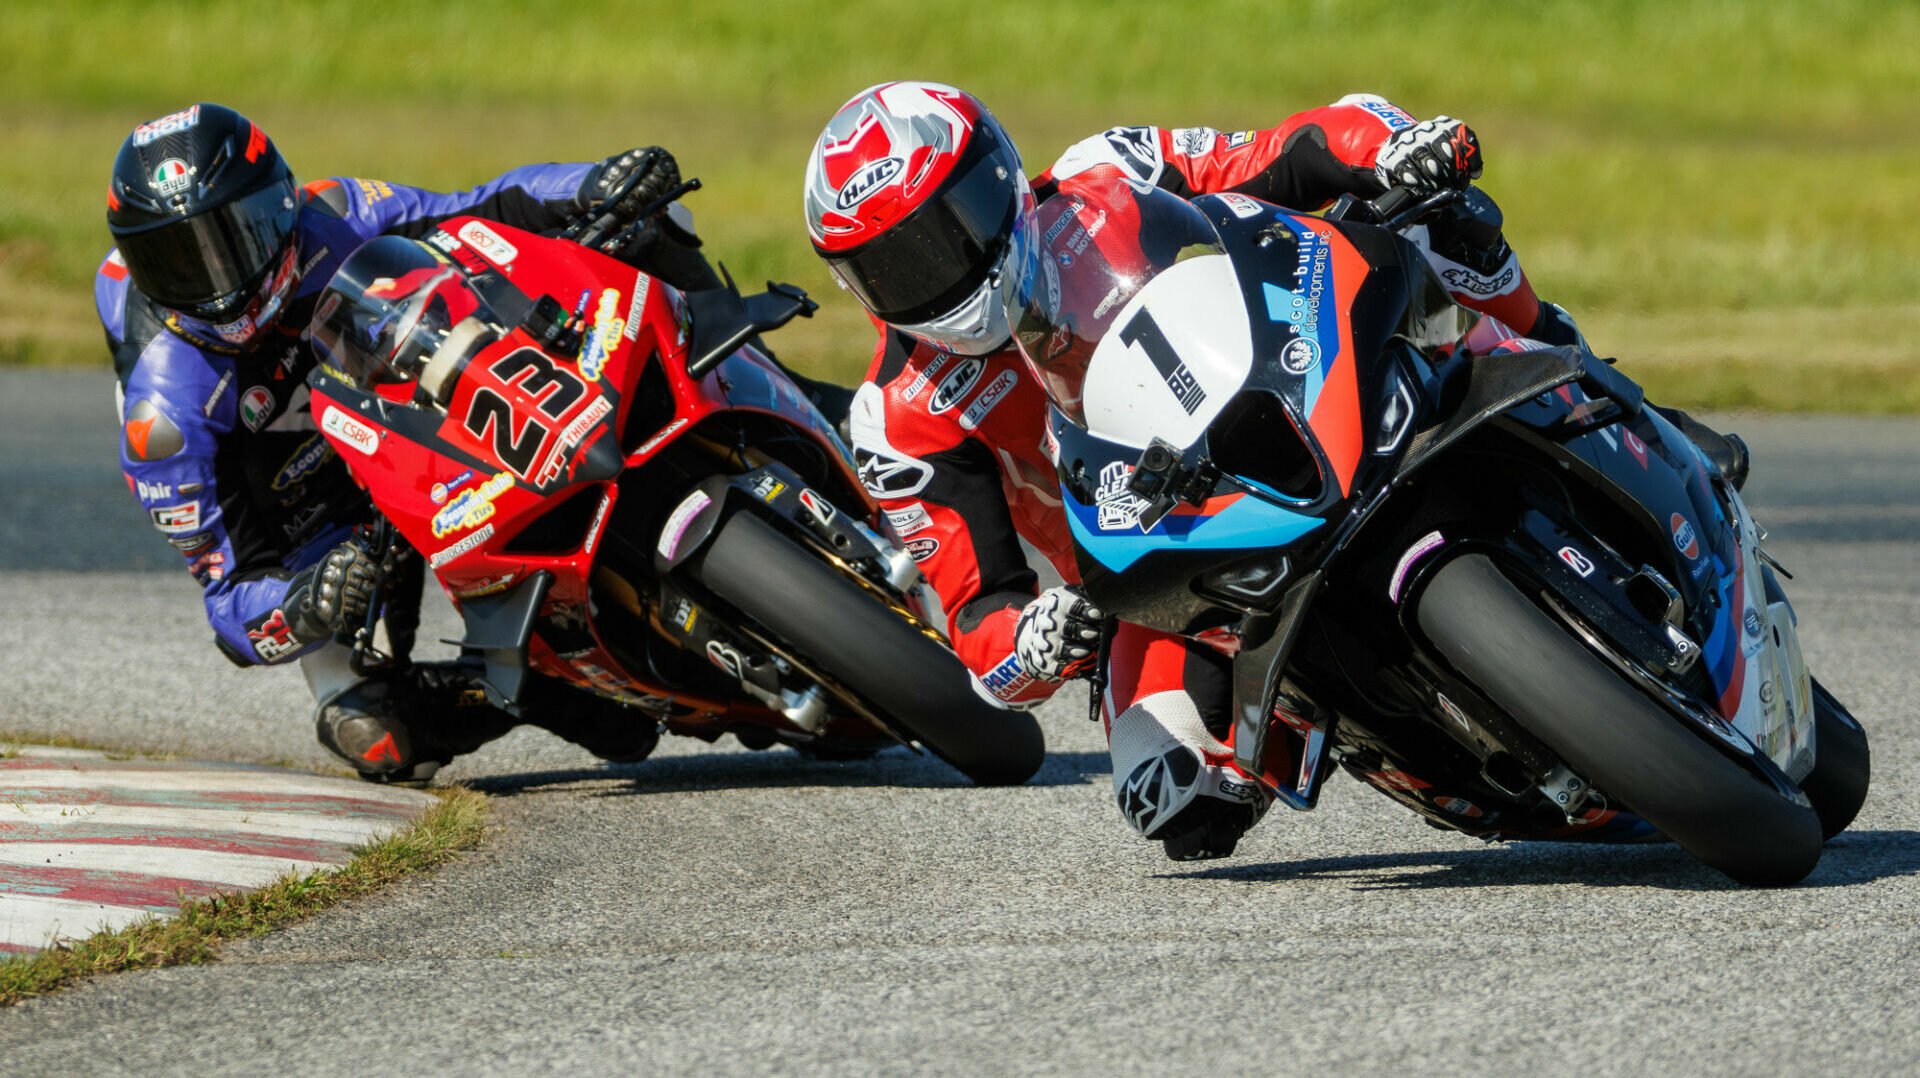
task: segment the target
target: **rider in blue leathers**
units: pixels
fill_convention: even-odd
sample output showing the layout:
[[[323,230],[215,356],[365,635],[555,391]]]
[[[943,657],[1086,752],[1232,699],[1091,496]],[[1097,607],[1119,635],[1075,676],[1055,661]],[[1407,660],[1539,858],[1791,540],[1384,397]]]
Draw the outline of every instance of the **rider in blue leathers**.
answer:
[[[118,373],[122,465],[131,491],[202,586],[206,612],[220,650],[238,665],[300,663],[315,697],[319,740],[369,780],[424,781],[445,761],[505,732],[517,720],[484,704],[456,664],[415,664],[365,680],[351,674],[339,635],[361,625],[372,602],[373,559],[352,535],[373,511],[312,421],[305,379],[317,360],[303,332],[334,269],[365,240],[380,235],[424,236],[443,220],[468,213],[533,231],[556,231],[640,171],[644,176],[626,197],[637,210],[679,183],[677,165],[657,147],[631,151],[597,162],[524,166],[468,190],[445,194],[369,179],[334,177],[300,186],[264,131],[228,108],[202,103],[136,127],[120,149],[110,184],[108,222],[117,244],[98,269],[94,297]],[[653,748],[656,725],[640,713],[535,677],[524,717],[611,759],[638,759]],[[717,285],[685,218],[664,221],[619,256],[679,286],[697,288]],[[389,637],[410,636],[415,615],[388,606]]]

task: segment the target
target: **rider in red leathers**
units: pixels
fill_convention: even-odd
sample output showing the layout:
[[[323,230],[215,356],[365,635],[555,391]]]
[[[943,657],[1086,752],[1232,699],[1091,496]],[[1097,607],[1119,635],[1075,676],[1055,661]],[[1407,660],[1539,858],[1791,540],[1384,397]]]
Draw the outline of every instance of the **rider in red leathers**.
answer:
[[[808,162],[805,199],[813,247],[881,329],[881,340],[849,421],[860,474],[942,602],[952,644],[983,694],[1005,707],[1029,707],[1050,697],[1066,680],[1092,673],[1103,617],[1078,591],[1072,544],[1044,438],[1048,398],[1011,342],[1005,307],[1060,236],[1040,236],[1033,220],[1038,202],[1119,177],[1156,185],[1184,197],[1234,191],[1297,209],[1319,209],[1345,193],[1374,198],[1390,186],[1467,189],[1450,218],[1409,232],[1459,301],[1543,342],[1577,344],[1578,332],[1562,310],[1539,300],[1501,234],[1499,210],[1469,182],[1482,172],[1479,142],[1465,123],[1442,116],[1422,122],[1378,96],[1356,95],[1294,115],[1272,129],[1232,132],[1203,128],[1116,127],[1077,143],[1030,182],[1008,135],[977,98],[946,85],[899,81],[856,94],[828,123]],[[1116,799],[1133,827],[1179,860],[1226,856],[1271,798],[1232,764],[1228,655],[1210,643],[1121,623],[1108,643],[1100,710],[1109,735]],[[1045,556],[1066,584],[1041,591],[1021,547],[1022,538]],[[1101,218],[1066,238],[1068,244],[1095,241]]]

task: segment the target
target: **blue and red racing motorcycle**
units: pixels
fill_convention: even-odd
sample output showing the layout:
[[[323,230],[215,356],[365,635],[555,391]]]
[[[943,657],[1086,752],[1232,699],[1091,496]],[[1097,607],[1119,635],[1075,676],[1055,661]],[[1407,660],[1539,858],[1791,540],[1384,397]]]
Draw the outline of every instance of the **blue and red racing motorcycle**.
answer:
[[[1778,885],[1802,879],[1862,804],[1870,774],[1866,733],[1808,673],[1778,571],[1736,489],[1629,381],[1583,348],[1474,349],[1476,314],[1455,304],[1412,243],[1400,235],[1458,196],[1417,199],[1403,191],[1307,217],[1234,193],[1191,200],[1116,180],[1111,188],[1042,204],[1043,273],[1015,311],[1016,338],[1054,402],[1046,443],[1057,467],[1086,594],[1112,617],[1225,642],[1233,659],[1233,750],[1238,764],[1294,809],[1310,809],[1335,764],[1441,827],[1485,838],[1624,840],[1664,835],[1739,882]]]

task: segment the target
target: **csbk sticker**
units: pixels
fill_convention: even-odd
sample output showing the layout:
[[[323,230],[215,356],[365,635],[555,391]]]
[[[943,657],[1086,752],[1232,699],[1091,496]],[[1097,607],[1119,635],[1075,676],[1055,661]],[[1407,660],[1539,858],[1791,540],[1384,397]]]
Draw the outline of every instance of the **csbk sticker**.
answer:
[[[912,558],[914,562],[919,563],[934,555],[940,549],[940,542],[935,538],[929,537],[908,540],[905,545],[905,549]]]
[[[375,430],[351,415],[337,408],[329,407],[322,418],[322,430],[338,439],[363,455],[371,456],[379,451],[379,435]]]
[[[1016,386],[1018,378],[1012,370],[1004,370],[982,390],[960,419],[960,426],[966,430],[974,430],[985,418]]]

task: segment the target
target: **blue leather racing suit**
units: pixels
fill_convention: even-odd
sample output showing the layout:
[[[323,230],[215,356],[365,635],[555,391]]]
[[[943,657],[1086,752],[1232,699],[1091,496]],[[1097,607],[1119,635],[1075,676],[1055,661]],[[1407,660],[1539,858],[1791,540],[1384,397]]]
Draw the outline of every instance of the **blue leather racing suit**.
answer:
[[[319,647],[294,641],[282,609],[290,576],[319,560],[373,511],[312,421],[305,379],[317,360],[304,334],[319,296],[339,264],[365,240],[388,233],[419,237],[447,218],[469,213],[533,231],[555,231],[585,207],[586,189],[600,162],[524,166],[466,191],[439,193],[370,179],[334,178],[307,184],[294,235],[301,277],[277,325],[241,354],[219,341],[201,340],[134,288],[117,250],[106,257],[96,276],[94,297],[119,376],[120,459],[128,484],[155,526],[178,551],[202,587],[206,613],[221,650],[239,665],[286,663]]]

